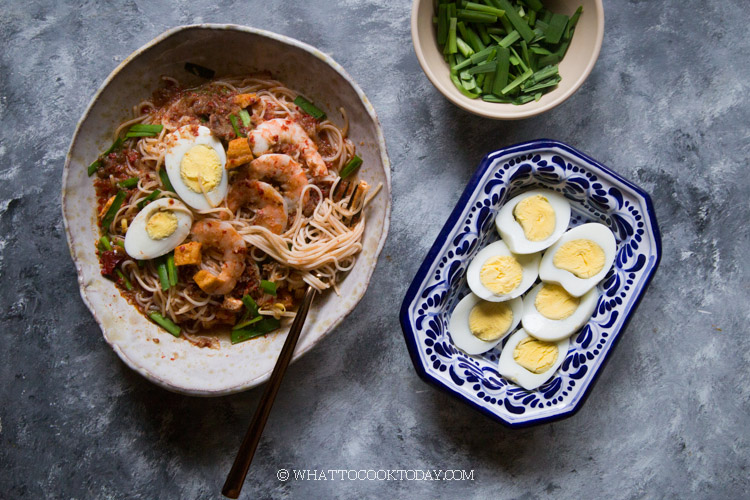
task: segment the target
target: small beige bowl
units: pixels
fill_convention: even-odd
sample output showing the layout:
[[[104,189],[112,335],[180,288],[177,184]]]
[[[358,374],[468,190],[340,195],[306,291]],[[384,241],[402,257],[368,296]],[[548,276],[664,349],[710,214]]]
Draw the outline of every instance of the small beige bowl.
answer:
[[[461,94],[450,79],[448,66],[443,57],[436,40],[436,33],[432,20],[434,13],[434,0],[414,0],[412,8],[411,25],[412,40],[417,57],[424,72],[435,87],[447,98],[461,108],[477,115],[493,119],[510,120],[526,118],[538,115],[560,104],[573,94],[583,83],[593,68],[601,48],[604,28],[604,14],[601,0],[545,0],[543,5],[552,11],[572,15],[579,6],[583,6],[583,13],[578,22],[572,42],[564,59],[560,62],[559,71],[562,79],[557,88],[546,94],[537,102],[531,102],[520,106],[511,104],[491,103],[479,99],[470,99]]]

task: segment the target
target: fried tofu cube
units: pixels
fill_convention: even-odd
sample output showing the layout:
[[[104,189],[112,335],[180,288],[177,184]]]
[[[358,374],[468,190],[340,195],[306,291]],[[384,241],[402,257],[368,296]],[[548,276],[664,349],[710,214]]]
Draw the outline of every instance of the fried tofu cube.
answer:
[[[189,242],[176,247],[174,251],[175,266],[190,265],[199,265],[201,262],[201,242]]]
[[[242,137],[230,141],[227,151],[227,156],[226,169],[232,169],[240,166],[253,160],[254,157],[247,138]]]
[[[196,283],[204,292],[208,294],[212,294],[218,287],[222,285],[222,281],[218,277],[211,273],[205,270],[200,270],[192,277]]]
[[[242,300],[234,298],[227,296],[225,296],[222,306],[223,309],[233,312],[238,312],[242,309],[244,305]]]
[[[257,97],[255,93],[250,93],[248,94],[239,94],[233,97],[233,102],[238,106],[243,109],[257,102]]]

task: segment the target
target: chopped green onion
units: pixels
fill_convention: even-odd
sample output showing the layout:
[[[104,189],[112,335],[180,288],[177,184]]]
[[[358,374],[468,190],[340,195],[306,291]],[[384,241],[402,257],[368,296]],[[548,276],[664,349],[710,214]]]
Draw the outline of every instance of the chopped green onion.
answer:
[[[464,57],[468,57],[474,54],[474,50],[465,42],[459,37],[456,38],[457,46],[459,51]]]
[[[496,62],[488,62],[473,67],[466,71],[471,75],[489,73],[494,73],[496,69]]]
[[[100,239],[101,246],[107,251],[111,251],[112,247],[109,238],[105,235],[103,235]]]
[[[539,10],[543,9],[543,5],[541,1],[539,0],[525,0],[529,8],[534,12],[541,11]]]
[[[568,16],[555,13],[551,19],[548,28],[544,32],[546,42],[550,44],[558,44],[564,32],[568,22]]]
[[[522,74],[518,77],[512,82],[502,89],[501,94],[507,94],[516,88],[527,79],[533,75],[533,70],[529,69]]]
[[[300,108],[307,114],[318,120],[325,120],[327,116],[326,113],[317,107],[311,102],[306,99],[301,95],[294,98],[294,104]]]
[[[146,205],[158,197],[161,193],[160,189],[155,189],[152,193],[140,200],[137,205],[139,209],[143,209]]]
[[[496,15],[465,9],[457,9],[457,18],[477,23],[487,23],[491,24],[496,22],[498,20],[498,16]]]
[[[361,158],[355,154],[344,167],[339,174],[341,178],[345,178],[352,174],[363,162]]]
[[[107,211],[102,219],[101,224],[102,229],[103,229],[107,232],[109,228],[115,217],[115,216],[121,207],[124,201],[126,196],[126,192],[120,190],[116,194],[112,204]]]
[[[88,176],[92,176],[100,167],[102,162],[98,159],[96,160],[90,164],[87,170]]]
[[[514,29],[512,32],[502,39],[501,39],[499,43],[500,47],[507,48],[517,41],[521,38],[519,32]]]
[[[149,318],[174,336],[179,337],[181,333],[181,328],[169,319],[164,317],[158,312],[153,311],[148,313]]]
[[[258,315],[258,305],[250,295],[244,295],[241,299],[246,309],[250,316],[253,317]]]
[[[454,74],[450,75],[451,80],[461,93],[465,96],[472,99],[476,98],[480,95],[478,93],[474,93],[464,87],[459,78]]]
[[[571,17],[567,24],[564,35],[564,38],[569,41],[580,17],[582,13],[582,6],[579,6],[575,12]]]
[[[238,322],[232,329],[233,330],[239,330],[244,328],[250,325],[258,322],[262,320],[264,318],[261,316],[256,316],[254,318]]]
[[[444,53],[451,54],[455,54],[457,51],[456,31],[457,17],[451,17],[449,21],[448,39],[444,49]]]
[[[270,317],[263,317],[260,321],[254,324],[251,328],[247,328],[232,330],[231,335],[231,342],[234,344],[248,340],[252,338],[259,337],[279,328],[281,324],[280,320]]]
[[[137,186],[139,179],[138,177],[133,177],[126,179],[118,183],[119,187],[127,189],[133,188],[133,187]]]
[[[178,282],[178,276],[174,258],[174,252],[170,252],[167,256],[166,263],[167,265],[168,279],[170,287],[176,286]]]
[[[471,10],[488,13],[493,15],[497,17],[500,17],[504,15],[504,11],[490,6],[477,3],[473,2],[466,2],[465,7],[467,10]]]
[[[274,283],[270,281],[265,280],[261,280],[260,283],[260,288],[266,293],[270,295],[276,296],[277,294],[277,285]]]
[[[115,269],[115,271],[118,277],[122,280],[125,287],[128,291],[132,291],[133,289],[132,283],[130,281],[126,275],[119,269]]]
[[[437,40],[440,45],[444,45],[447,39],[448,31],[448,6],[445,4],[439,4],[438,7],[438,17],[437,36]]]
[[[165,168],[161,168],[159,171],[159,176],[161,181],[164,188],[168,191],[174,192],[174,188],[170,180],[167,172]]]
[[[102,156],[105,156],[117,150],[119,150],[124,142],[124,139],[121,138],[117,138],[111,146],[104,152]]]
[[[239,115],[240,119],[241,120],[244,127],[250,127],[251,123],[251,119],[250,115],[246,109],[243,109],[239,111]]]
[[[159,277],[162,290],[167,290],[170,288],[170,284],[169,275],[167,267],[166,259],[160,257],[157,262],[157,272]]]
[[[207,79],[211,79],[215,76],[215,71],[211,69],[192,63],[188,62],[184,64],[184,69],[188,72],[196,76]]]
[[[232,126],[235,134],[237,138],[241,137],[241,136],[238,124],[238,118],[234,114],[230,114],[229,117]]]
[[[159,124],[135,124],[130,127],[126,133],[125,138],[144,137],[154,137],[158,135],[163,130],[163,126]]]
[[[510,52],[507,48],[502,47],[498,48],[496,71],[494,76],[494,80],[492,88],[492,93],[499,96],[502,92],[502,89],[506,86],[509,74],[509,56]]]
[[[531,41],[535,35],[526,22],[511,5],[508,0],[495,0],[495,3],[499,5],[501,9],[505,11],[505,16],[512,25],[519,33],[527,43]]]

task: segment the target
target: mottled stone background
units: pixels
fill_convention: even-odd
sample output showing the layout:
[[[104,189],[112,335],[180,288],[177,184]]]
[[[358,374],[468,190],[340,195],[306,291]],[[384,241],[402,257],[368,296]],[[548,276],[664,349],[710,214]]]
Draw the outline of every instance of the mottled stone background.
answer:
[[[60,183],[64,157],[76,123],[92,95],[111,70],[131,52],[173,25],[201,22],[231,22],[267,29],[303,40],[332,55],[359,82],[380,115],[393,165],[393,213],[391,234],[366,298],[339,329],[289,370],[246,485],[243,498],[284,497],[309,498],[413,497],[476,498],[741,498],[750,491],[750,372],[748,250],[750,123],[750,45],[747,1],[605,1],[606,30],[601,56],[588,81],[567,103],[541,117],[518,122],[495,122],[468,115],[442,98],[421,72],[410,42],[408,1],[202,2],[1,0],[0,5],[0,375],[0,498],[216,498],[262,389],[219,399],[192,399],[163,391],[129,370],[109,348],[80,297],[60,218]],[[519,431],[509,430],[423,383],[413,371],[396,316],[407,285],[482,156],[493,149],[542,136],[566,141],[651,191],[663,234],[664,254],[659,272],[582,411],[565,421]],[[275,472],[281,467],[313,469],[448,468],[474,470],[473,482],[277,481]]]

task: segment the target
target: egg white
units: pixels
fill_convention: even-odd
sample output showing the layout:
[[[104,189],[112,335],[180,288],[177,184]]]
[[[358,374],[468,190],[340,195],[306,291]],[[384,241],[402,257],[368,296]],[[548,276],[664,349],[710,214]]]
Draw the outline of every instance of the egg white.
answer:
[[[221,204],[228,190],[228,175],[226,169],[226,153],[220,141],[214,137],[209,128],[204,126],[186,125],[174,131],[165,139],[168,145],[165,155],[165,167],[170,181],[177,195],[188,205],[197,210],[208,210]],[[212,148],[217,154],[220,160],[222,177],[218,185],[212,190],[204,194],[193,191],[183,182],[181,174],[181,163],[184,155],[195,145],[205,145]]]
[[[124,246],[127,254],[137,260],[149,260],[167,254],[186,239],[191,229],[193,218],[188,208],[178,200],[170,198],[160,198],[148,204],[138,213],[129,226],[125,236]],[[160,210],[170,210],[177,217],[177,229],[168,237],[158,240],[151,239],[146,230],[146,226],[151,215]]]
[[[495,219],[496,229],[511,251],[517,254],[527,254],[539,252],[554,244],[565,232],[569,224],[571,211],[570,204],[564,196],[555,192],[547,190],[531,190],[523,193],[513,198],[503,205]],[[535,195],[544,196],[549,202],[555,214],[555,226],[551,235],[543,241],[533,241],[527,239],[522,227],[515,219],[513,212],[517,204],[524,199]]]
[[[540,254],[518,255],[514,255],[503,241],[499,240],[491,244],[479,251],[468,267],[466,276],[468,284],[472,292],[485,300],[493,302],[499,302],[509,300],[520,296],[528,290],[537,279],[540,259]],[[496,256],[513,256],[521,266],[523,272],[521,281],[517,287],[507,294],[497,295],[483,285],[480,278],[481,269],[484,263],[489,259]]]
[[[474,306],[480,303],[482,299],[474,294],[470,293],[456,305],[451,317],[448,328],[453,344],[468,354],[472,355],[484,353],[495,347],[504,338],[517,327],[521,320],[523,313],[523,302],[520,297],[509,301],[509,305],[513,314],[511,324],[504,334],[497,339],[489,342],[478,338],[471,333],[469,326],[469,315]]]
[[[501,375],[527,390],[532,390],[544,384],[555,373],[566,357],[570,341],[566,338],[556,342],[558,353],[557,359],[553,365],[545,372],[538,374],[532,372],[523,367],[516,362],[513,356],[514,351],[518,343],[530,335],[522,328],[511,335],[503,348],[498,363],[498,371]]]
[[[524,311],[522,319],[523,328],[532,336],[540,340],[552,342],[567,338],[580,329],[589,319],[595,310],[599,296],[598,290],[594,287],[583,295],[576,310],[569,317],[559,320],[549,319],[540,313],[535,306],[535,299],[545,283],[540,283],[524,296]]]
[[[568,231],[551,247],[544,253],[539,269],[539,275],[542,280],[559,284],[571,295],[580,297],[597,285],[605,276],[612,266],[616,253],[616,240],[611,230],[601,223],[587,223],[574,228]],[[577,239],[586,239],[592,241],[601,247],[605,255],[604,266],[600,272],[589,278],[579,278],[569,271],[558,268],[553,264],[554,255],[565,243]]]

